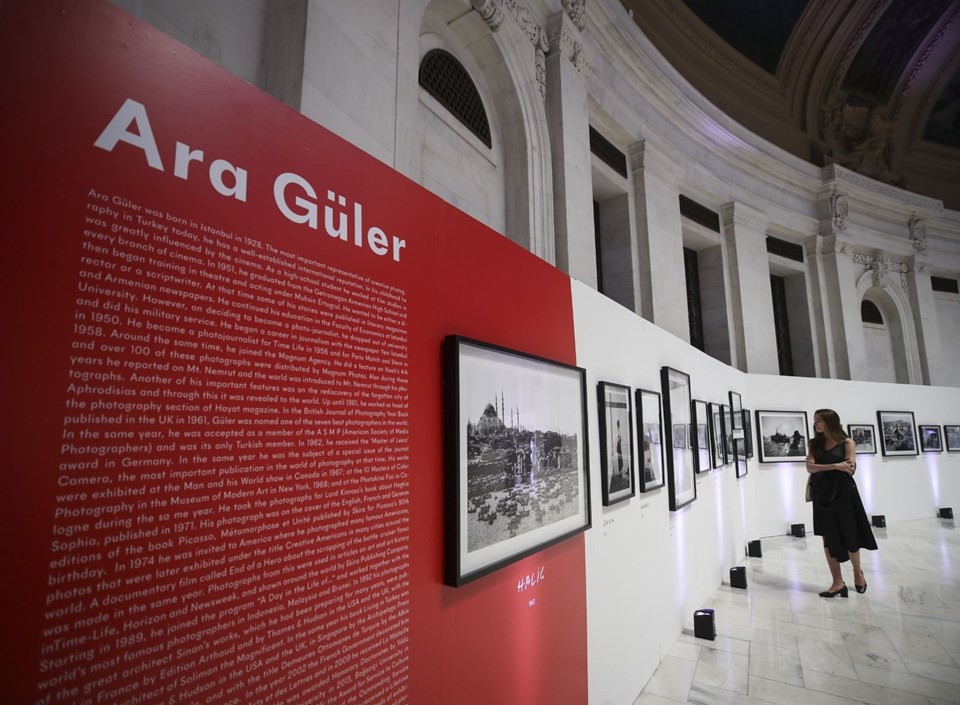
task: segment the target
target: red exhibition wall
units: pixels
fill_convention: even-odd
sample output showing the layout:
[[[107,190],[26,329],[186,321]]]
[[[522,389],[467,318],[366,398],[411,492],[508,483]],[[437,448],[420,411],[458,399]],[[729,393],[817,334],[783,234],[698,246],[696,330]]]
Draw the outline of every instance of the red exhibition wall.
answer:
[[[3,171],[4,491],[4,628],[0,701],[12,703],[585,703],[586,699],[586,622],[583,536],[575,537],[457,590],[443,585],[442,341],[457,334],[575,364],[569,280],[560,273],[312,122],[104,2],[4,2],[0,8]]]

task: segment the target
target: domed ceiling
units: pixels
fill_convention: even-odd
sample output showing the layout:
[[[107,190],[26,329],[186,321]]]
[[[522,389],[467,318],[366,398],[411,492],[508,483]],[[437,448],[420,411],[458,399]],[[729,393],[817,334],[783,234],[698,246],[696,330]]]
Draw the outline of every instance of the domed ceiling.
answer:
[[[960,0],[621,0],[641,29],[670,63],[713,103],[750,130],[794,154],[821,166],[836,163],[880,181],[943,200],[946,207],[960,211]]]

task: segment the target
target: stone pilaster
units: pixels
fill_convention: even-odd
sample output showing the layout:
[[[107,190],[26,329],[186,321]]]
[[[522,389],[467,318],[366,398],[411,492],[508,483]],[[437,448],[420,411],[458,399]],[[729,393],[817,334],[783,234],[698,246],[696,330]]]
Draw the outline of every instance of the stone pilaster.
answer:
[[[777,374],[779,370],[770,280],[769,262],[766,247],[766,233],[770,220],[764,213],[738,202],[729,202],[721,208],[728,269],[731,317],[729,321],[733,346],[732,364],[746,372],[765,374]]]
[[[583,62],[579,31],[564,12],[558,12],[548,19],[549,53],[546,58],[546,110],[553,164],[554,214],[557,267],[594,288],[598,287],[595,250],[591,169],[586,85],[582,74]]]
[[[686,293],[681,220],[679,205],[679,191],[675,185],[681,177],[676,164],[647,140],[632,144],[629,150],[630,167],[633,175],[635,219],[637,231],[638,263],[640,290],[640,313],[644,317],[689,343],[689,322]]]

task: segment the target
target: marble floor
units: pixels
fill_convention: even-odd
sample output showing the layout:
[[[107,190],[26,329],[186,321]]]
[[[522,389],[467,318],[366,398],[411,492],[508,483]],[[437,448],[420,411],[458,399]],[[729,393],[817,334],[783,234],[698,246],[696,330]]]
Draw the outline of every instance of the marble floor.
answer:
[[[694,638],[691,620],[633,705],[673,705],[680,703],[739,705],[853,705],[858,702],[879,705],[937,705],[960,702],[960,536],[952,521],[932,519],[890,524],[884,529],[874,529],[880,550],[862,552],[862,564],[869,587],[865,595],[854,592],[851,564],[844,564],[844,577],[849,587],[849,598],[824,599],[817,595],[831,583],[819,536],[763,538],[762,558],[745,558],[748,590],[722,585],[703,606],[715,609],[717,639],[712,641]]]

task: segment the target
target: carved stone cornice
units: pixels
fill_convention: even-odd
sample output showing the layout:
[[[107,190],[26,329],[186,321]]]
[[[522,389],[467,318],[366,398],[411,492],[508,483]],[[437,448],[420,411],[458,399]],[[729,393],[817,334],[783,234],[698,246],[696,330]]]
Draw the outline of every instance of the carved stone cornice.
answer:
[[[562,0],[562,4],[564,9],[571,20],[576,27],[581,30],[584,28],[584,23],[586,4],[586,0]]]
[[[555,26],[549,28],[547,34],[550,47],[549,51],[551,55],[557,53],[562,57],[567,58],[579,74],[585,76],[589,74],[590,68],[583,51],[583,45],[580,40],[579,33],[569,25],[570,21],[565,19],[562,13],[558,14]]]
[[[834,180],[838,182],[847,183],[897,202],[910,204],[914,206],[939,213],[943,213],[943,205],[942,201],[918,195],[864,176],[835,164],[831,164],[820,169],[824,181]]]

